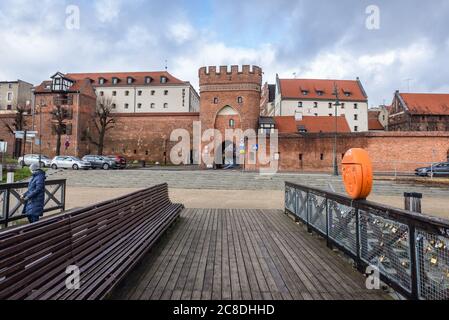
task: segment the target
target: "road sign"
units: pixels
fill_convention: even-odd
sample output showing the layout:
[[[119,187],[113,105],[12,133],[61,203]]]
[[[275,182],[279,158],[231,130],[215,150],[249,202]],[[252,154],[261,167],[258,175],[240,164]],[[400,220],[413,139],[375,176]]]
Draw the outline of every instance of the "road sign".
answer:
[[[37,136],[38,132],[36,131],[26,131],[26,133],[27,139],[34,138]],[[14,131],[14,132],[16,139],[23,139],[25,134],[25,131]]]
[[[258,151],[258,144],[254,144],[252,147],[252,148],[254,151]]]

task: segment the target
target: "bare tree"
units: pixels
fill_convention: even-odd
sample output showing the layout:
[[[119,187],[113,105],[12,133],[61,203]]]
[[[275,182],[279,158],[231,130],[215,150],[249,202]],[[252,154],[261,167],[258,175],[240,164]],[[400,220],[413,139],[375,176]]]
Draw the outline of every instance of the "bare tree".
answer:
[[[61,138],[63,134],[71,134],[71,125],[64,124],[64,120],[70,117],[70,110],[65,109],[60,105],[56,105],[50,113],[52,116],[53,123],[52,126],[53,133],[56,134],[56,154],[58,157],[61,153]]]
[[[112,98],[102,96],[97,99],[96,109],[93,122],[98,135],[96,140],[91,135],[89,131],[84,132],[85,136],[89,141],[91,143],[96,146],[98,151],[98,155],[102,155],[104,147],[104,140],[108,131],[114,128],[115,120],[112,111],[114,103]]]
[[[14,131],[23,131],[27,124],[25,116],[28,110],[29,109],[23,106],[17,106],[15,115],[13,123],[11,124],[2,120],[3,124],[12,135],[15,135]],[[22,148],[22,140],[20,139],[16,139],[15,137],[14,148],[14,157],[20,157]]]

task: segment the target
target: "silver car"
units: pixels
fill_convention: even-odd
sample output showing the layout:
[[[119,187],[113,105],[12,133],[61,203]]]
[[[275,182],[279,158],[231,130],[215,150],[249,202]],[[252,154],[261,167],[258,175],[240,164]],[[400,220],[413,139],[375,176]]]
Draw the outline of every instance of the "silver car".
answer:
[[[51,163],[51,159],[43,155],[40,156],[40,158],[39,158],[39,154],[28,154],[26,155],[18,158],[18,162],[22,167],[25,166],[29,166],[34,163],[39,164],[39,160],[41,162],[41,166],[46,167],[50,167]]]
[[[90,163],[86,161],[82,161],[82,160],[76,157],[70,156],[56,156],[51,162],[51,168],[54,169],[62,168],[67,169],[71,169],[76,170],[83,169],[87,170],[91,168],[91,164]]]

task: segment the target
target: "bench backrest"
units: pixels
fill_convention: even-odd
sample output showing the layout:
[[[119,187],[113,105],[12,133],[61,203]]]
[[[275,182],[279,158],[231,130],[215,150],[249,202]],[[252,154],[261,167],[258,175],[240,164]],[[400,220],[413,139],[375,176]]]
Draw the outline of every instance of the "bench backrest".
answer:
[[[125,235],[144,221],[159,213],[163,208],[171,205],[168,194],[167,184],[162,184],[108,201],[84,208],[54,216],[37,223],[16,228],[0,233],[0,299],[17,299],[36,298],[39,293],[56,291],[65,285],[67,268],[72,265],[95,264],[99,253],[107,250],[113,238]]]

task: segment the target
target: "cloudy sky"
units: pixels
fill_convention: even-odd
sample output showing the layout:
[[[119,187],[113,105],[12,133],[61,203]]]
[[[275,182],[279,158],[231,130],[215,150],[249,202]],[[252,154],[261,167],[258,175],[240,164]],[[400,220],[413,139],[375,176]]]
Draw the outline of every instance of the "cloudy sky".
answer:
[[[370,105],[390,103],[395,90],[427,92],[449,92],[449,0],[424,1],[420,0],[231,0],[222,1],[176,0],[72,0],[68,1],[54,0],[0,0],[0,80],[22,79],[37,84],[57,72],[144,71],[163,70],[168,60],[168,70],[176,76],[197,86],[198,68],[204,65],[257,64],[263,68],[266,82],[274,83],[276,72],[282,77],[332,78],[353,79],[360,77],[370,98]],[[377,23],[373,5],[379,9],[380,19]]]

